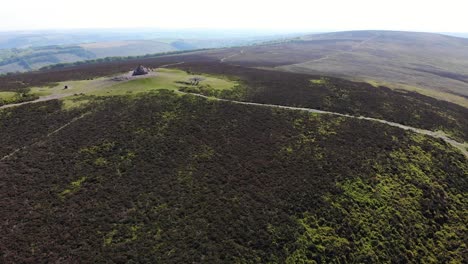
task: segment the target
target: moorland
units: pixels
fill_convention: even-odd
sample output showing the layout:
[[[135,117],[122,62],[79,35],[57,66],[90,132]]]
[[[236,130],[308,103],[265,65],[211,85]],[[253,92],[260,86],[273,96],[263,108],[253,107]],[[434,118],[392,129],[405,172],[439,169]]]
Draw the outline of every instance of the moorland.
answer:
[[[375,118],[444,134],[462,144],[468,140],[468,110],[463,106],[416,92],[373,85],[322,74],[300,73],[271,69],[271,65],[239,61],[226,50],[219,50],[220,54],[213,57],[213,51],[67,66],[0,77],[0,96],[11,98],[4,106],[17,102],[29,102],[22,105],[0,109],[0,216],[1,226],[0,249],[2,261],[10,263],[35,262],[195,263],[204,262],[280,263],[466,263],[467,158],[462,151],[443,139],[360,117]],[[154,70],[147,76],[128,78],[129,70],[141,64]],[[336,113],[308,112],[303,108]],[[48,99],[35,102],[37,97]]]

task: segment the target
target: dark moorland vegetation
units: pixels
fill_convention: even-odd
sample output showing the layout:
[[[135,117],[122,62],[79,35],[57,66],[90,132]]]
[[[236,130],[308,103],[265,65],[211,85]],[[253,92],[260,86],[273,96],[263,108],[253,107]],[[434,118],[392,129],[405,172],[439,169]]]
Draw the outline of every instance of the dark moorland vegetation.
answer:
[[[238,99],[255,102],[314,108],[348,114],[378,118],[403,124],[430,130],[441,130],[460,141],[468,141],[468,109],[455,104],[439,100],[413,92],[397,91],[382,87],[377,88],[365,83],[353,82],[338,78],[255,69],[221,63],[203,55],[195,53],[160,57],[78,65],[74,66],[0,77],[0,91],[13,91],[25,87],[50,85],[60,81],[86,79],[119,73],[131,70],[135,65],[142,64],[151,68],[156,68],[163,65],[185,62],[176,66],[190,72],[209,73],[234,78],[243,82],[242,89],[235,92],[230,98]],[[211,89],[208,95],[217,95]]]
[[[321,263],[466,263],[467,232],[466,227],[468,168],[465,157],[442,141],[374,122],[219,102],[188,95],[182,96],[164,90],[140,97],[116,97],[101,99],[87,106],[64,112],[58,100],[0,110],[0,152],[2,156],[18,148],[27,147],[0,162],[0,249],[2,262],[11,263],[75,262],[156,263],[232,262],[243,263],[304,263],[314,261]],[[270,84],[260,78],[254,91],[258,94],[262,81],[269,90]],[[243,77],[249,83],[253,77],[249,73]],[[273,87],[272,94],[282,90]]]
[[[458,102],[467,106],[468,93],[467,88],[468,79],[468,40],[440,34],[416,32],[366,30],[358,31],[336,32],[303,36],[291,41],[219,50],[209,51],[205,53],[218,59],[225,58],[226,63],[254,66],[266,66],[288,71],[313,74],[318,73],[353,79],[378,81],[395,87],[425,92],[439,98],[447,99],[456,97]]]
[[[247,89],[244,93],[243,100],[253,102],[312,108],[360,116],[372,117],[430,130],[442,130],[460,141],[468,141],[468,109],[455,104],[439,100],[413,92],[397,91],[384,87],[376,88],[367,83],[353,82],[337,78],[255,69],[224,64],[206,63],[193,63],[177,66],[193,72],[207,72],[221,75],[234,76],[243,81]],[[217,95],[209,91],[205,95]]]

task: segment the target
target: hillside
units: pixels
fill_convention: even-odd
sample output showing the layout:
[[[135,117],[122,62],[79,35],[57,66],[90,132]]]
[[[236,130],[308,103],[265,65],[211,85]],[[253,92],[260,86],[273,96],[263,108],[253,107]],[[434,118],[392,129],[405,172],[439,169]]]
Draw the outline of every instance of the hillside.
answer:
[[[56,46],[47,46],[47,47],[19,49],[8,49],[0,50],[0,73],[15,72],[20,72],[37,69],[48,65],[60,63],[69,63],[81,60],[93,59],[97,56],[91,52],[86,50],[79,46],[68,46],[64,47]]]
[[[211,52],[211,56],[220,59],[224,58],[226,63],[238,64],[261,67],[272,67],[278,70],[290,71],[304,73],[319,73],[343,77],[354,80],[367,81],[375,85],[381,85],[415,91],[438,98],[468,106],[468,39],[452,37],[438,34],[409,32],[379,31],[351,31],[312,35],[306,36],[289,41],[236,49],[230,49]]]
[[[415,93],[399,91],[333,77],[235,66],[199,52],[188,54],[80,65],[0,77],[0,97],[18,95],[17,99],[42,98],[36,102],[0,109],[0,233],[1,261],[8,263],[36,262],[197,263],[297,263],[314,261],[320,263],[416,263],[421,262],[466,263],[466,226],[468,157],[463,155],[468,139],[468,109],[458,105]],[[150,75],[129,78],[128,71],[140,63],[155,70]],[[461,144],[454,146],[447,138],[420,133],[418,128],[445,134]],[[395,122],[416,128],[407,130],[360,116]]]
[[[53,101],[2,111],[0,121],[9,129],[1,131],[2,139],[9,139],[7,145],[2,144],[2,154],[31,143],[27,148],[0,162],[2,177],[0,208],[2,225],[1,249],[4,262],[49,262],[54,261],[79,262],[258,262],[295,263],[308,260],[328,263],[334,261],[384,262],[451,261],[462,263],[465,237],[463,212],[466,208],[466,159],[441,141],[371,122],[246,106],[239,106],[165,92],[160,92],[135,98],[124,97],[95,102],[83,108],[63,112],[61,102]]]

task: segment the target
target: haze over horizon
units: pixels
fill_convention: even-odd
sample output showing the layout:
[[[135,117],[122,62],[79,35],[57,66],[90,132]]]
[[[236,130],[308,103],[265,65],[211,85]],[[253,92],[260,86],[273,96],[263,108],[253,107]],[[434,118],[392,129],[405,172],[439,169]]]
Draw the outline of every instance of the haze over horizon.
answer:
[[[301,0],[292,0],[287,2],[255,1],[240,0],[235,2],[224,2],[209,0],[166,2],[143,0],[133,3],[106,0],[100,1],[85,0],[73,2],[54,0],[35,1],[27,0],[3,3],[0,12],[0,31],[13,31],[59,29],[151,28],[170,29],[209,29],[264,30],[273,32],[371,30],[369,29],[438,32],[467,32],[468,18],[464,13],[468,7],[468,3],[459,0],[435,1],[430,2],[418,0],[409,2],[404,0],[386,1],[373,1],[369,0],[347,1],[333,0],[317,3]]]

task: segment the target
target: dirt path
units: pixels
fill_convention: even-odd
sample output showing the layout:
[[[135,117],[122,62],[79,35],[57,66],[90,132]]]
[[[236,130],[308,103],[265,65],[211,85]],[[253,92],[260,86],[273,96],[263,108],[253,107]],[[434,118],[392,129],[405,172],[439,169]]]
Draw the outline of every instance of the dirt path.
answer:
[[[178,63],[174,63],[162,65],[157,68],[165,68],[171,66],[183,64],[186,62],[176,62]]]
[[[332,57],[335,57],[344,54],[348,52],[352,52],[356,49],[359,48],[368,42],[369,42],[378,38],[379,37],[381,36],[377,35],[366,39],[356,44],[351,46],[348,50],[341,50],[331,54],[325,55],[326,56],[313,60],[307,61],[304,63],[316,62],[318,62],[329,59]],[[303,63],[299,63],[297,64],[293,64],[296,65],[303,64]]]
[[[20,151],[34,146],[46,140],[50,137],[77,121],[81,119],[87,115],[91,113],[90,111],[79,116],[74,118],[70,121],[60,127],[49,133],[44,137],[41,139],[37,141],[32,143],[33,144],[26,145],[20,148],[15,149],[15,150],[8,154],[4,156],[0,159],[0,161],[3,161],[13,156]]]
[[[0,105],[0,109],[10,108],[13,107],[29,104],[46,101],[63,98],[64,97],[70,96],[73,94],[55,94],[53,95],[45,96],[41,97],[38,99],[30,101],[23,102],[21,103],[9,104],[1,106]]]
[[[372,121],[381,123],[422,134],[441,139],[458,149],[468,158],[467,144],[456,141],[448,137],[441,132],[436,132],[417,128],[385,120],[361,116],[355,116],[333,112],[315,109],[268,104],[262,104],[258,103],[229,100],[212,97],[192,93],[178,92],[182,94],[189,94],[208,99],[238,104],[273,108],[293,110],[296,111],[303,111],[320,114],[327,114],[344,117]],[[0,109],[8,108],[23,105],[57,99],[73,95],[71,94],[57,94],[55,95],[45,96],[35,100],[16,104],[12,104],[1,106]],[[48,134],[47,137],[52,135],[84,116],[83,114],[82,116],[74,119],[58,129]],[[18,149],[0,159],[0,161],[6,159],[22,149],[27,147],[25,147]],[[167,67],[169,66],[182,64],[185,62],[180,62],[176,63],[159,66],[162,67]],[[35,142],[31,146],[36,144],[39,142]],[[231,56],[239,55],[235,54]]]
[[[458,149],[468,158],[467,143],[461,143],[450,138],[441,132],[436,132],[417,128],[393,122],[385,120],[367,117],[361,116],[356,116],[334,112],[320,110],[309,108],[294,107],[288,106],[268,104],[264,104],[249,102],[237,101],[205,96],[200,94],[188,93],[180,92],[184,94],[189,94],[207,99],[228,102],[236,104],[255,106],[283,109],[298,111],[304,111],[312,113],[322,114],[326,114],[344,117],[363,120],[367,120],[381,123],[406,130],[409,130],[421,134],[441,139]]]
[[[220,62],[223,63],[228,59],[236,56],[241,55],[244,53],[244,50],[240,50],[240,52],[230,55],[220,59]]]

